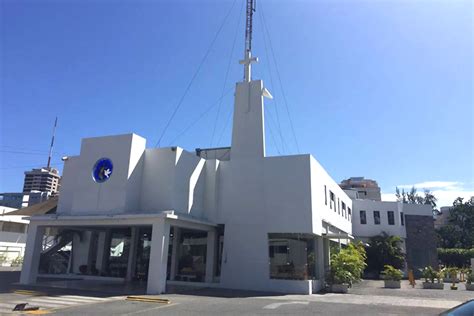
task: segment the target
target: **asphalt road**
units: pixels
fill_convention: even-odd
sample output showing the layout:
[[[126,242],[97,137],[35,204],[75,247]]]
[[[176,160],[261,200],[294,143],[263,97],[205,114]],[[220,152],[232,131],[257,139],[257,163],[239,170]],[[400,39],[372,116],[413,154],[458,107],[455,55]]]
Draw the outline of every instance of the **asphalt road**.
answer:
[[[52,315],[120,315],[124,316],[133,315],[235,315],[343,315],[437,315],[444,309],[420,308],[379,305],[380,306],[354,304],[311,302],[305,301],[279,300],[256,298],[226,298],[204,297],[194,297],[183,295],[170,296],[171,304],[165,305],[154,303],[148,303],[130,302],[125,300],[93,305],[73,307],[59,311]]]

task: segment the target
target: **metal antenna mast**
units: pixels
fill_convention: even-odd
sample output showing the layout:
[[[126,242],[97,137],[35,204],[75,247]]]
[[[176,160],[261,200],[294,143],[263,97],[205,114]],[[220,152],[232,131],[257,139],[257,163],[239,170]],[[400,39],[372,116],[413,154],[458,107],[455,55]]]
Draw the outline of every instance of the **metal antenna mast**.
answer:
[[[244,82],[251,82],[251,62],[258,62],[258,58],[252,58],[251,55],[252,33],[253,15],[256,8],[256,0],[246,0],[246,19],[245,40],[245,44],[244,59],[239,62],[244,65]]]
[[[253,12],[255,12],[255,1],[257,0],[247,0],[246,11],[246,20],[245,41],[245,53],[251,52],[252,32],[253,16]]]
[[[51,168],[50,167],[52,155],[53,148],[55,136],[55,129],[56,131],[57,122],[58,118],[56,117],[53,129],[53,132],[51,142],[49,153],[47,165],[47,169]]]

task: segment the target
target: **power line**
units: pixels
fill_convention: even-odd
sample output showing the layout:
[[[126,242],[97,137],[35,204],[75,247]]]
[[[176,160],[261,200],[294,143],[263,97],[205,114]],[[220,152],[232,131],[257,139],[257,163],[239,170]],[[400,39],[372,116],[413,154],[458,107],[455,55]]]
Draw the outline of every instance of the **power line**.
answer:
[[[226,120],[224,127],[221,132],[218,140],[216,144],[218,145],[220,144],[225,131],[226,131],[227,127],[229,124],[232,117],[233,110],[231,108],[227,117]]]
[[[5,145],[1,145],[0,147],[13,149],[16,150],[26,151],[33,152],[43,153],[47,154],[49,152],[47,151],[35,149],[32,149],[28,148],[20,147]]]
[[[224,83],[221,94],[221,97],[218,108],[214,125],[211,138],[210,147],[212,147],[213,142],[216,129],[220,112],[222,104],[222,97],[224,93],[227,82],[229,72],[232,60],[234,50],[236,42],[242,14],[244,5],[243,7],[244,2],[242,2],[242,4],[240,12],[238,17],[238,21],[234,37],[230,55],[225,75]]]
[[[35,164],[35,165],[15,166],[7,167],[1,167],[0,170],[16,169],[31,168],[44,168],[44,165],[39,164]],[[56,163],[51,163],[52,166],[58,166],[62,164],[62,162],[54,162]]]
[[[280,155],[281,153],[278,146],[273,133],[272,130],[271,124],[268,124],[268,129],[270,133],[271,138],[273,142],[278,154]],[[271,119],[270,120],[274,122],[271,115],[270,116],[270,111],[266,108],[265,108],[267,116]]]
[[[200,116],[184,129],[170,142],[173,143],[183,135],[199,121],[215,107],[220,101],[232,91],[232,87],[231,89],[227,90],[215,103],[208,107],[205,111],[200,114]]]
[[[5,153],[23,154],[28,155],[45,155],[44,153],[30,152],[19,151],[9,150],[0,150],[0,152]]]
[[[275,105],[276,118],[277,124],[277,130],[278,130],[282,145],[282,151],[286,151],[285,147],[286,148],[287,146],[283,136],[280,120],[279,116],[278,105],[278,104],[276,97],[273,101]],[[271,69],[270,58],[268,52],[266,36],[265,30],[263,28],[263,38],[265,51],[266,59],[266,63],[268,67],[268,70],[270,79],[271,87],[276,88],[273,81],[273,77]],[[259,17],[262,25],[263,27],[262,13],[259,9]]]
[[[155,146],[156,147],[160,146],[161,141],[173,119],[177,112],[181,106],[184,99],[191,87],[194,81],[203,65],[207,58],[224,25],[232,11],[237,0],[234,0],[230,9],[224,18],[219,28],[206,52],[199,65],[187,86],[184,92],[176,106],[172,114],[164,128]]]
[[[272,54],[276,72],[277,72],[277,75],[281,89],[282,94],[287,114],[289,119],[290,125],[297,150],[298,153],[300,153],[299,145],[296,136],[293,124],[288,105],[281,78],[279,70],[277,65],[275,56],[272,43],[271,40],[270,33],[267,26],[266,21],[264,14],[262,5],[260,3],[260,8],[262,12],[262,16],[264,28],[267,33],[268,38],[270,46],[270,49]]]

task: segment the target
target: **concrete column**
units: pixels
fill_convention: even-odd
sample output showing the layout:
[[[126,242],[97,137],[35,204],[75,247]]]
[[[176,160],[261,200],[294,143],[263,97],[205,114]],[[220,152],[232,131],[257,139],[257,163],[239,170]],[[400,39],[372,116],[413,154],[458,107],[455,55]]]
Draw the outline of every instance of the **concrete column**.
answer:
[[[129,252],[128,263],[127,268],[126,281],[131,281],[134,275],[136,263],[136,258],[139,235],[139,228],[137,227],[131,227],[131,235]]]
[[[325,238],[323,238],[323,242],[324,264],[324,272],[325,272],[329,271],[330,265],[330,252],[329,239]]]
[[[173,234],[172,255],[171,261],[170,276],[170,280],[175,280],[176,275],[178,271],[178,264],[179,260],[178,256],[179,254],[180,242],[181,230],[180,228],[175,226],[173,230]]]
[[[325,261],[324,242],[324,238],[318,236],[315,241],[316,257],[316,267],[317,277],[320,281],[324,281],[325,279]]]
[[[150,253],[147,289],[147,294],[160,294],[165,292],[166,288],[166,284],[167,262],[169,242],[170,226],[164,219],[158,219],[153,224],[152,233],[152,237]]]
[[[44,227],[38,225],[34,223],[30,223],[28,231],[24,260],[20,278],[20,284],[33,284],[36,282],[42,248],[42,242],[44,231]]]
[[[110,230],[106,230],[108,231],[101,232],[99,233],[98,242],[97,256],[96,263],[96,267],[99,271],[99,275],[100,275],[106,271],[108,257],[110,254],[110,242],[111,234]]]
[[[214,231],[208,231],[207,238],[207,248],[206,246],[207,251],[206,256],[206,263],[205,282],[208,283],[212,283],[215,272],[215,266],[216,244],[216,232]]]

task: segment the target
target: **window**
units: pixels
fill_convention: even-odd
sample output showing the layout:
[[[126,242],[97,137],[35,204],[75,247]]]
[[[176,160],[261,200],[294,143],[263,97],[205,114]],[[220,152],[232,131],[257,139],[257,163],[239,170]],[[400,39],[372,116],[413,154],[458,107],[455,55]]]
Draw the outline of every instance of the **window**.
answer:
[[[349,221],[353,220],[352,219],[351,216],[352,216],[351,212],[351,208],[349,206],[348,208],[348,213]]]
[[[302,234],[292,233],[270,233],[268,235],[269,255],[270,277],[272,279],[305,280],[316,278],[316,264],[314,243],[314,239]]]
[[[404,214],[402,211],[400,214],[401,225],[404,226]]]
[[[336,211],[335,200],[335,196],[333,192],[332,191],[328,191],[330,192],[330,208],[332,209],[334,205],[334,211]]]
[[[374,224],[379,225],[380,225],[380,211],[375,211],[373,212],[374,220]]]
[[[361,210],[360,213],[360,223],[363,224],[367,224],[366,213],[366,211],[365,210]]]
[[[25,233],[25,230],[26,224],[21,223],[9,222],[3,222],[3,226],[2,231],[6,232],[21,233]]]
[[[324,185],[324,189],[325,201],[325,205],[327,205],[327,189],[326,185]]]
[[[395,223],[394,212],[392,211],[388,211],[388,224],[391,225],[395,225]]]
[[[341,211],[340,202],[339,198],[337,199],[338,203],[337,208],[338,206],[338,214],[342,213],[339,211]]]
[[[343,201],[342,204],[342,213],[343,217],[347,218],[346,207],[346,205]]]

